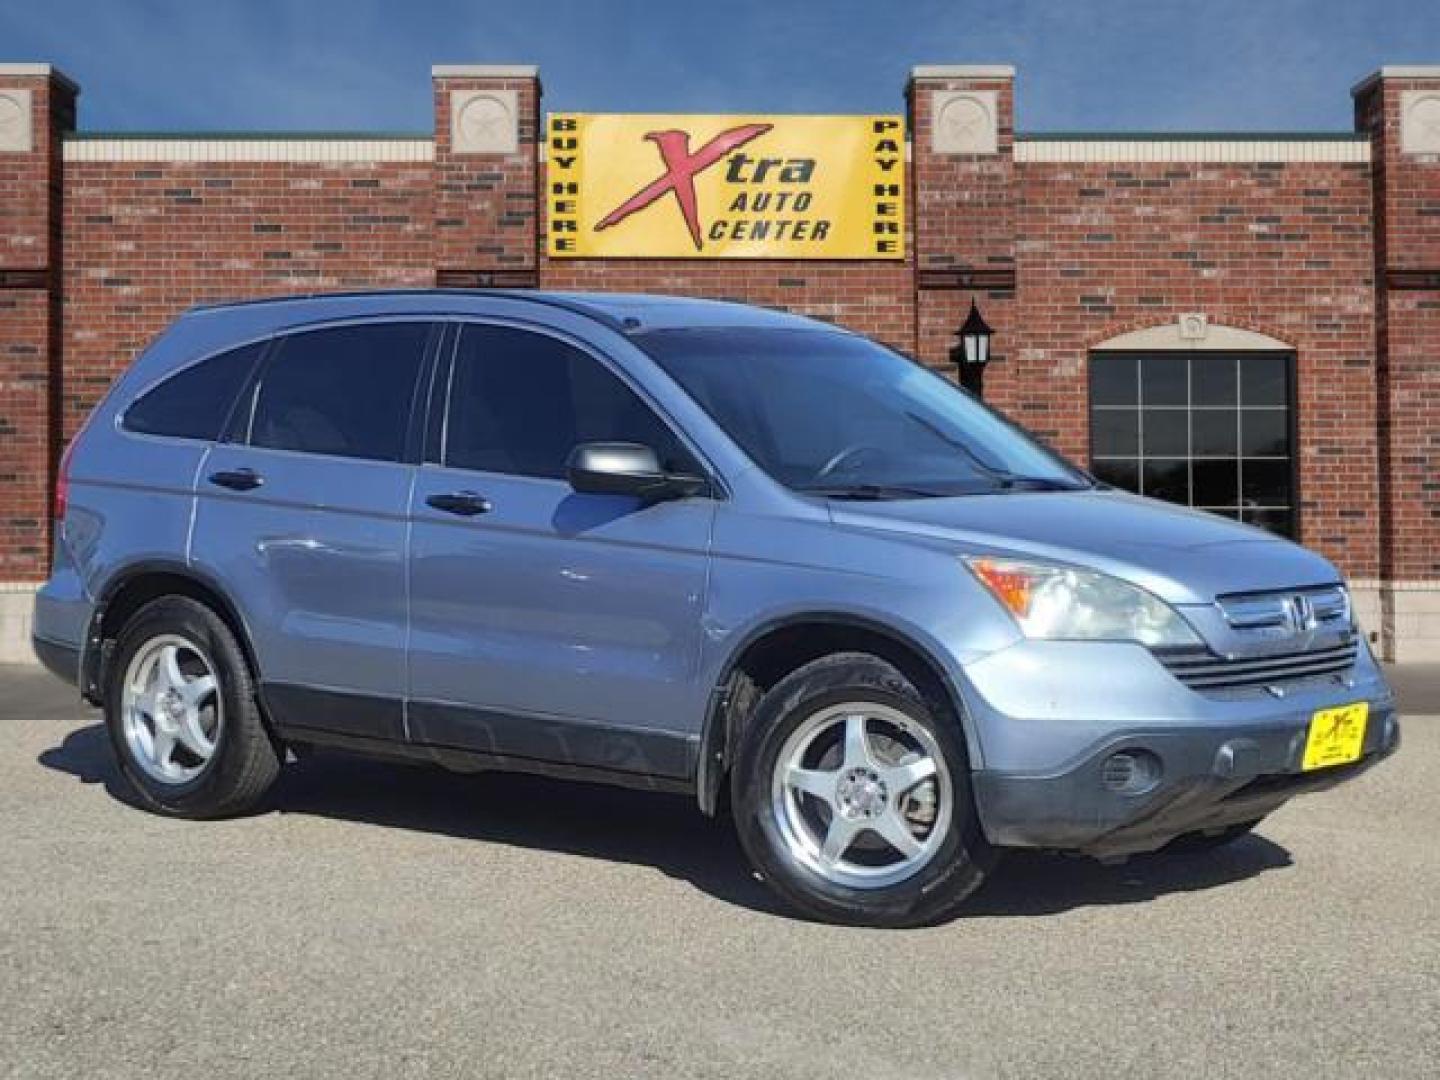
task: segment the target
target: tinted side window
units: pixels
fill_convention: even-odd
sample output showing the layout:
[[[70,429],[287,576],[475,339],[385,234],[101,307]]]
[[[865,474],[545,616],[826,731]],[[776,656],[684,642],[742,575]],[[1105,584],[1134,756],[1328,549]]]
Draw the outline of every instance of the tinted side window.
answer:
[[[257,343],[214,356],[179,372],[144,394],[129,407],[123,418],[123,427],[133,432],[210,441],[216,439],[238,393],[264,349],[264,343]]]
[[[624,441],[652,446],[667,471],[699,473],[698,467],[669,428],[642,399],[589,354],[547,336],[510,328],[474,325],[463,327],[453,371],[444,461],[449,466],[535,477],[564,478],[566,459],[577,444],[595,441]]]
[[[407,427],[430,326],[424,323],[383,323],[298,333],[280,341],[261,380],[250,430],[251,446],[396,462],[403,458]]]

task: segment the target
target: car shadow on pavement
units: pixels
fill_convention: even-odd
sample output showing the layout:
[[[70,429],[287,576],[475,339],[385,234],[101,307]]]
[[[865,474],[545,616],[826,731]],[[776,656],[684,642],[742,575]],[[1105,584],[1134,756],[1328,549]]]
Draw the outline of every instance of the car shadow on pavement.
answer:
[[[749,869],[728,818],[707,819],[690,798],[515,774],[458,775],[436,768],[376,761],[338,753],[316,753],[286,767],[267,803],[267,813],[307,815],[650,866],[721,900],[777,917],[789,916]],[[1162,895],[1216,888],[1292,864],[1287,850],[1262,836],[1254,834],[1209,853],[1141,856],[1115,866],[1049,853],[1010,852],[960,917],[1046,916],[1088,906],[1144,902]],[[71,731],[60,746],[42,752],[39,763],[89,784],[102,785],[108,794],[131,807],[137,803],[120,774],[102,724]]]

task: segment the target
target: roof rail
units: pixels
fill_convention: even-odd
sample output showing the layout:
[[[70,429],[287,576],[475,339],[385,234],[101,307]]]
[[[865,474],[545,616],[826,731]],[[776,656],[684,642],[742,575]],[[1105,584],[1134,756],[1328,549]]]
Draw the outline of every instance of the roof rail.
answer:
[[[283,294],[249,299],[206,303],[190,306],[186,314],[299,301],[398,296],[449,296],[522,300],[566,311],[589,318],[621,333],[630,329],[624,322],[601,308],[567,297],[539,290],[438,287],[419,287],[415,288],[383,288]]]

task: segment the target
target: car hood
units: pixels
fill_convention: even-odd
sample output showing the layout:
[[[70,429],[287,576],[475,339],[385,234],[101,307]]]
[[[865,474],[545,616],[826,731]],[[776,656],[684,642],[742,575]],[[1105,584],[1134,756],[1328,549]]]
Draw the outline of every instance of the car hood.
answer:
[[[1023,555],[1087,566],[1134,583],[1175,604],[1208,604],[1218,595],[1325,585],[1342,580],[1329,561],[1297,545],[1261,530],[1213,515],[1117,491],[1088,490],[1073,492],[1016,492],[948,498],[878,502],[831,501],[831,516],[837,525],[918,535],[956,545],[957,552]]]

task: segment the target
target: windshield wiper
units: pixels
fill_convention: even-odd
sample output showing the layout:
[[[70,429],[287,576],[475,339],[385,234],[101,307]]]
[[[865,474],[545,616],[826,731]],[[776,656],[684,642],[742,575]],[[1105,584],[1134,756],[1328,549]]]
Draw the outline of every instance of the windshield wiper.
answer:
[[[968,445],[963,441],[950,435],[939,426],[917,412],[907,410],[905,415],[939,440],[964,454],[984,474],[991,477],[1002,477],[1007,475],[1003,470],[986,462]]]
[[[878,501],[911,498],[934,498],[941,497],[941,493],[932,490],[890,485],[867,483],[855,484],[823,484],[798,486],[794,489],[803,493],[839,499]]]
[[[1017,475],[990,464],[981,458],[978,453],[963,441],[952,436],[925,417],[913,411],[906,411],[907,416],[934,436],[962,453],[988,478],[995,482],[999,490],[1046,491],[1062,491],[1085,490],[1095,485],[1092,478],[1085,476],[1086,482],[1072,481],[1059,478]]]
[[[997,477],[999,489],[1009,491],[1068,491],[1087,490],[1090,485],[1077,481],[1064,480],[1059,478],[1017,475],[1005,473]]]

